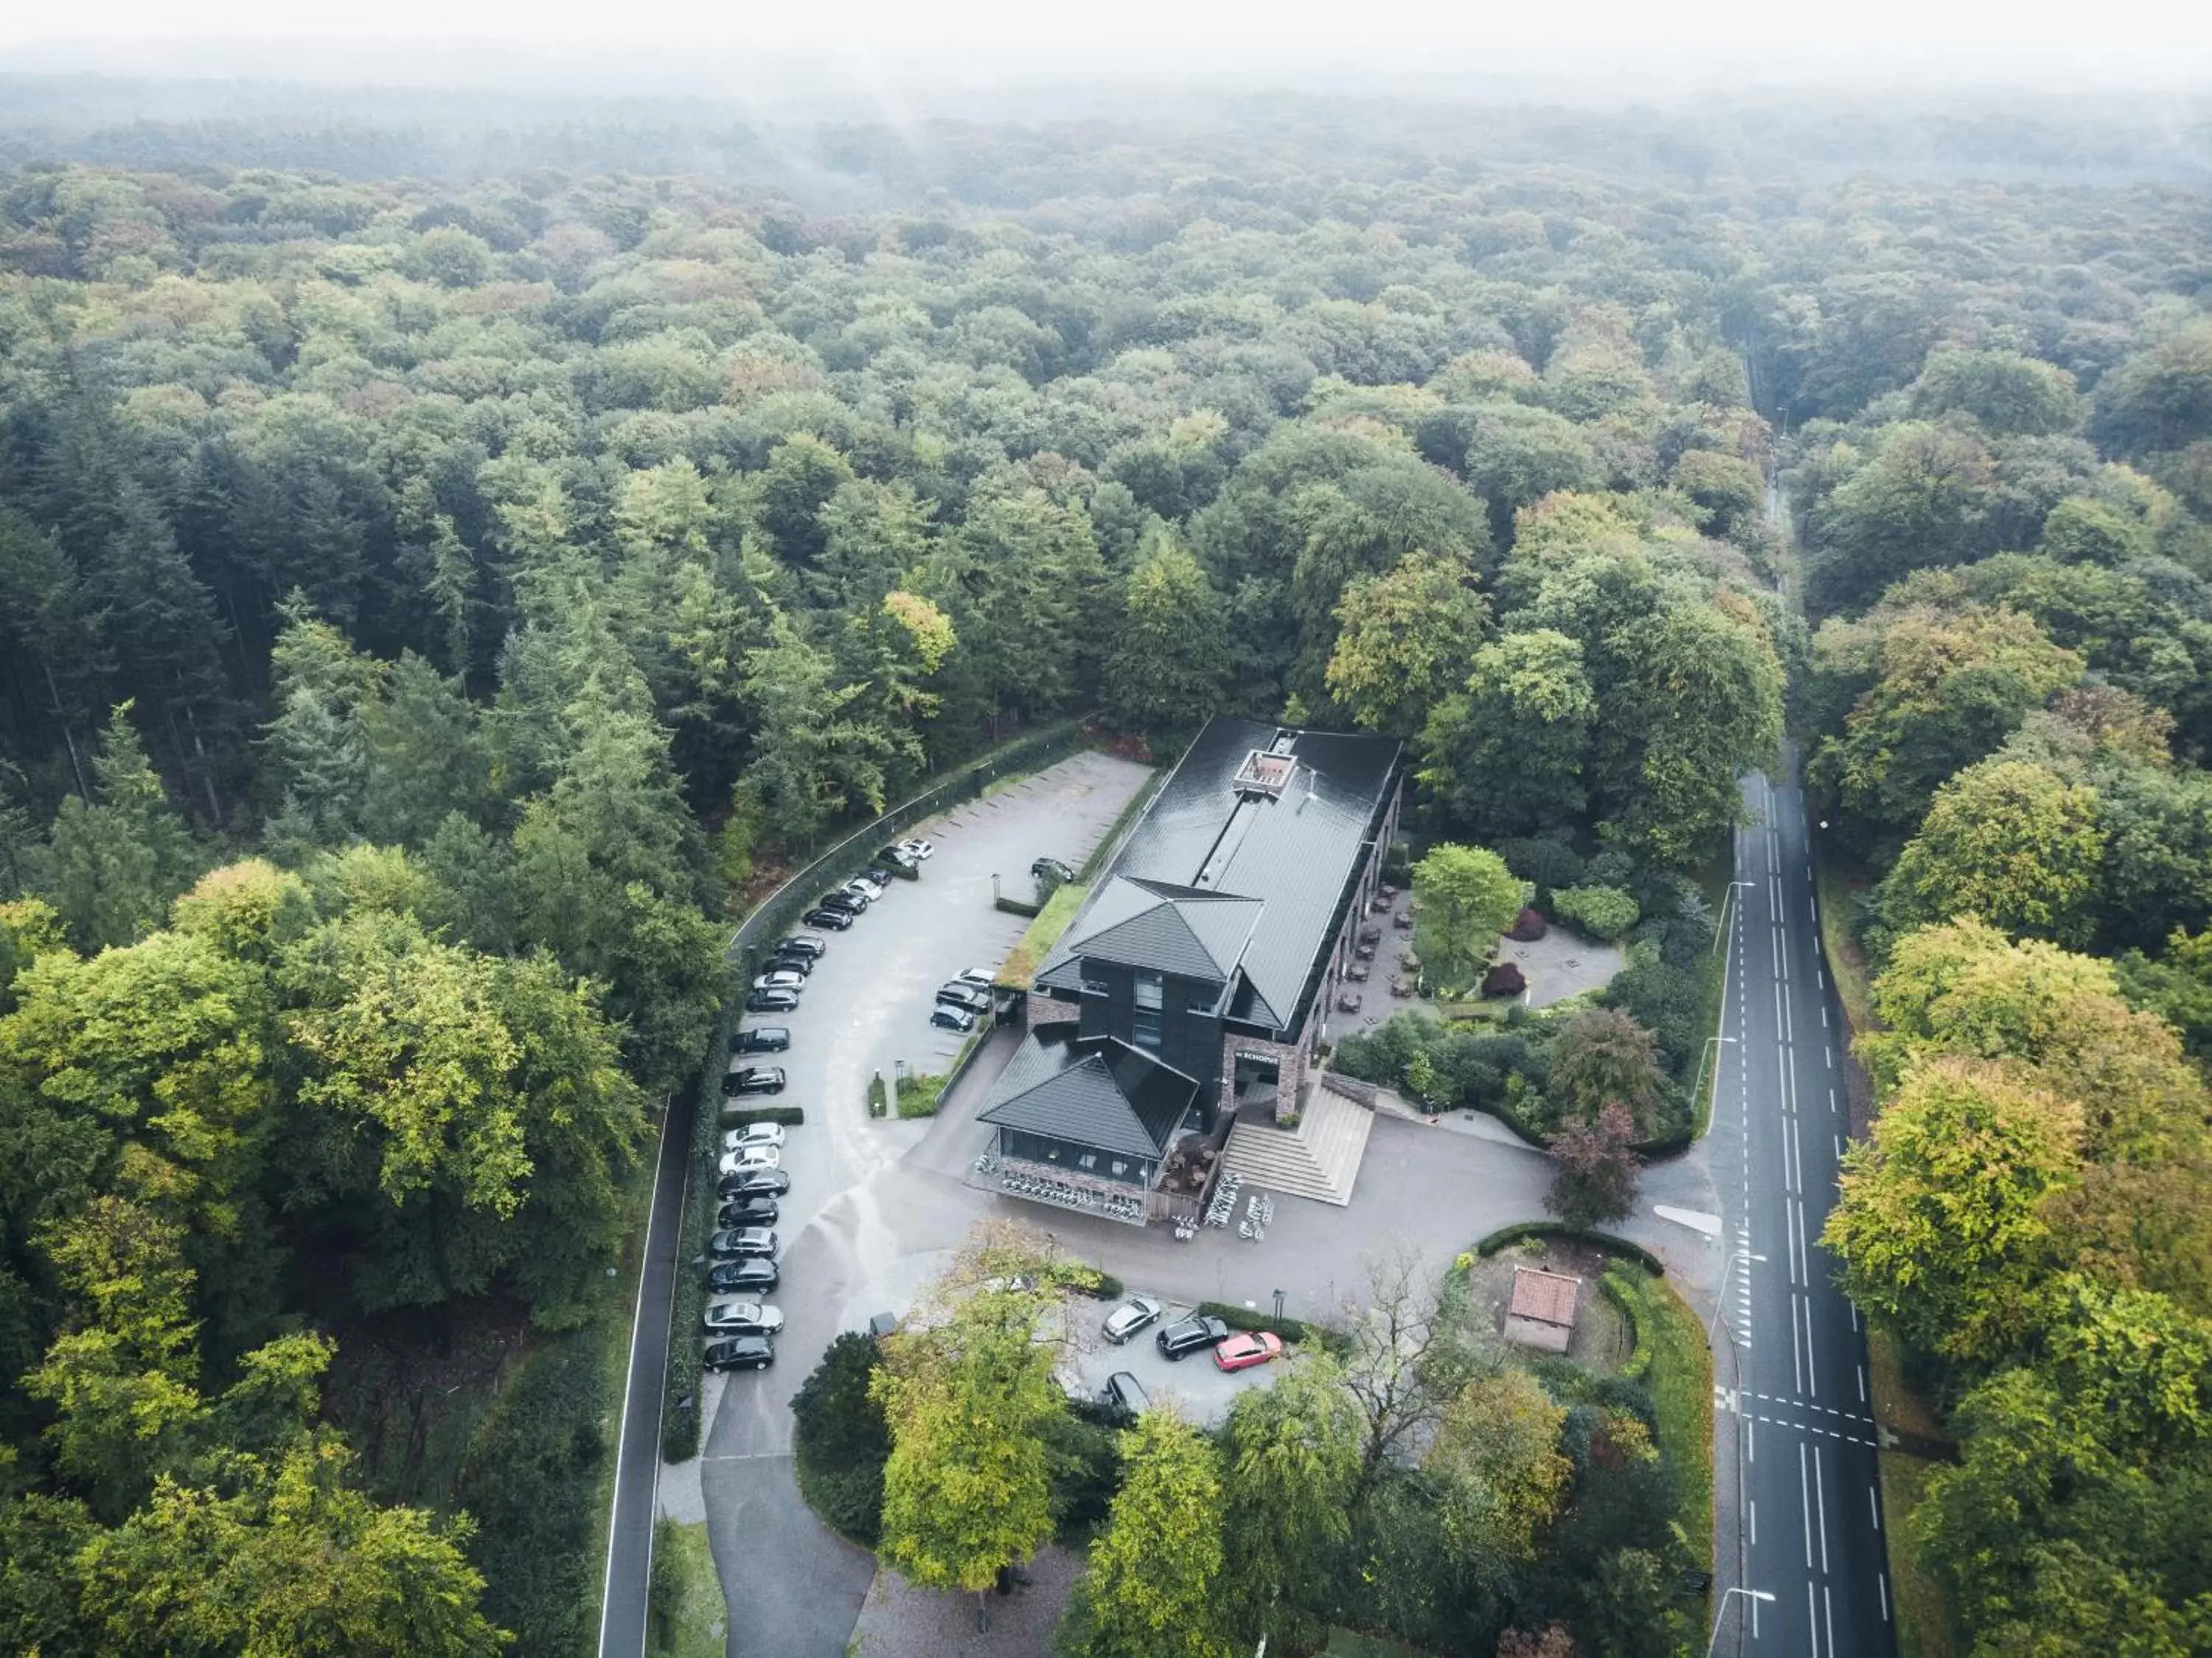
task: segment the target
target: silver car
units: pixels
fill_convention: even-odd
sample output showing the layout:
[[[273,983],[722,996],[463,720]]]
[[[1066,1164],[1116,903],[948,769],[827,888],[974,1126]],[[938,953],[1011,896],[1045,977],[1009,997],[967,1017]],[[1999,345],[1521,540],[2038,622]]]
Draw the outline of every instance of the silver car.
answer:
[[[1105,1338],[1115,1345],[1123,1344],[1162,1317],[1163,1307],[1156,1300],[1135,1295],[1107,1316],[1103,1326]]]
[[[713,1302],[705,1309],[702,1319],[703,1332],[709,1337],[777,1334],[783,1329],[785,1316],[780,1308],[750,1301],[734,1300]]]

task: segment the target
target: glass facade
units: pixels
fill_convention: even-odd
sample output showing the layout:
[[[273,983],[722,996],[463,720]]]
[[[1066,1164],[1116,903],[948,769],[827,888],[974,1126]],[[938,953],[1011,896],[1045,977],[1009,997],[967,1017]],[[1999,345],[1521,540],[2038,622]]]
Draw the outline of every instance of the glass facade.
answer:
[[[1152,1184],[1157,1164],[1151,1159],[1131,1158],[1002,1126],[998,1131],[999,1155],[1060,1169],[1091,1179],[1147,1188]]]
[[[1157,1053],[1161,1048],[1164,1000],[1164,978],[1160,973],[1140,971],[1135,973],[1131,1038],[1132,1045]]]

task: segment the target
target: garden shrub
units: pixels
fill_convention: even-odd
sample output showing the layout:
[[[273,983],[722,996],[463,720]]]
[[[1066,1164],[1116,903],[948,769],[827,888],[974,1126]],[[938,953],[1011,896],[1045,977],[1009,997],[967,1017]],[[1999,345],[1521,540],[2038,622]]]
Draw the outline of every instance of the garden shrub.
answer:
[[[1517,964],[1509,961],[1498,964],[1485,976],[1480,992],[1486,997],[1520,996],[1528,989],[1526,977]]]
[[[1583,862],[1570,845],[1549,838],[1525,838],[1502,841],[1496,849],[1516,876],[1535,884],[1540,893],[1577,884],[1583,877]]]
[[[1707,1035],[1702,986],[1697,975],[1673,965],[1640,946],[1632,952],[1630,962],[1596,997],[1601,1005],[1618,1008],[1653,1033],[1668,1068],[1678,1082],[1686,1082]]]
[[[1634,897],[1616,886],[1589,885],[1556,890],[1553,895],[1554,914],[1590,936],[1607,942],[1619,942],[1636,925],[1641,912]]]
[[[1548,931],[1548,923],[1540,911],[1531,907],[1522,909],[1507,936],[1516,942],[1533,942],[1543,938]]]
[[[837,1337],[793,1399],[797,1469],[801,1492],[826,1525],[862,1546],[873,1547],[879,1536],[884,1471],[891,1447],[890,1430],[881,1405],[869,1395],[870,1383],[883,1358],[877,1343],[868,1335],[848,1331]]]

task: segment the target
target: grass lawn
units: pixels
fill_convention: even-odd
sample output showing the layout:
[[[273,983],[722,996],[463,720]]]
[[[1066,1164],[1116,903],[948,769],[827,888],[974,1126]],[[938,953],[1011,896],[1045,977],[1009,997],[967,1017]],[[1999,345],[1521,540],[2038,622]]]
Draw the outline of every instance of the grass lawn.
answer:
[[[1657,1406],[1660,1442],[1681,1474],[1676,1517],[1687,1538],[1703,1540],[1707,1567],[1711,1566],[1713,1534],[1713,1389],[1711,1354],[1697,1316],[1664,1280],[1653,1278],[1631,1263],[1623,1263],[1608,1275],[1631,1303],[1639,1338],[1650,1354],[1644,1377]]]
[[[1697,968],[1701,988],[1700,1030],[1717,1035],[1723,1017],[1722,999],[1727,969],[1726,946],[1717,938],[1718,948],[1707,953]],[[1692,1135],[1701,1139],[1709,1131],[1712,1091],[1708,1081],[1718,1045],[1709,1041],[1702,1045],[1692,1083]],[[1729,881],[1733,867],[1725,860],[1717,859],[1699,874],[1699,885],[1717,923],[1725,920],[1723,912],[1735,897]]]
[[[1888,1559],[1895,1630],[1900,1658],[1951,1658],[1949,1610],[1939,1583],[1923,1571],[1904,1539],[1909,1535],[1909,1521],[1923,1494],[1932,1464],[1899,1451],[1886,1450],[1879,1454],[1886,1551]],[[1929,1404],[1905,1382],[1896,1338],[1885,1330],[1869,1330],[1869,1376],[1876,1420],[1895,1431],[1931,1438],[1942,1438],[1942,1425]]]
[[[999,972],[997,984],[1025,990],[1032,987],[1036,973],[1087,895],[1088,887],[1070,882],[1057,888],[1009,954]]]
[[[1382,1636],[1358,1633],[1341,1627],[1332,1627],[1322,1658],[1430,1658],[1424,1650]]]
[[[649,1608],[647,1658],[721,1658],[726,1645],[726,1605],[712,1561],[706,1524],[685,1524],[664,1518],[656,1528]]]
[[[1874,1009],[1870,972],[1864,955],[1851,932],[1850,919],[1855,902],[1869,884],[1863,871],[1844,868],[1832,854],[1823,852],[1816,858],[1815,874],[1823,949],[1853,1035],[1874,1029],[1879,1025]]]
[[[921,1074],[911,1076],[899,1089],[897,1099],[897,1116],[903,1119],[934,1117],[943,1093],[952,1071],[957,1071],[977,1039],[971,1036],[951,1070],[944,1074]]]

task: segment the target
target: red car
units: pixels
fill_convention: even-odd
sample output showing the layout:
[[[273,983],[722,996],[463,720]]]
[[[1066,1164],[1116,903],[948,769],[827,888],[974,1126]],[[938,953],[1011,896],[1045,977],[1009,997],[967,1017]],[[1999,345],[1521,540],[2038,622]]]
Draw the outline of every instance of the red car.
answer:
[[[1212,1350],[1214,1362],[1222,1371],[1232,1371],[1263,1364],[1280,1355],[1284,1344],[1279,1336],[1267,1332],[1237,1332],[1218,1344]]]

